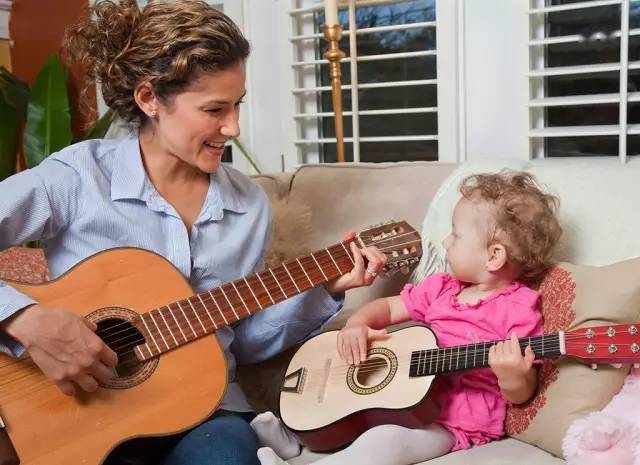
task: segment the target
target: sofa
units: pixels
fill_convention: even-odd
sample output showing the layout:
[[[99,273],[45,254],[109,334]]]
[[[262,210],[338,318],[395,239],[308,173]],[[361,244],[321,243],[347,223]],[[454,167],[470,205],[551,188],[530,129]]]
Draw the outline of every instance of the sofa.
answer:
[[[292,173],[255,176],[271,200],[274,209],[275,237],[271,258],[273,263],[315,250],[338,241],[344,232],[351,228],[358,230],[391,219],[407,221],[423,234],[424,248],[430,254],[443,255],[439,244],[449,228],[452,209],[456,199],[459,180],[465,173],[493,171],[505,168],[530,171],[561,199],[561,220],[565,233],[557,259],[597,267],[640,256],[640,241],[636,238],[634,226],[638,223],[635,202],[640,196],[640,160],[632,159],[624,166],[616,159],[599,158],[595,159],[558,159],[526,161],[508,160],[483,160],[458,166],[454,164],[431,162],[413,162],[386,164],[304,165]],[[428,462],[434,465],[453,465],[471,463],[491,465],[518,463],[522,465],[548,465],[566,462],[537,446],[509,437],[488,445],[450,454]],[[292,350],[257,366],[240,367],[239,379],[258,410],[277,410],[278,389]],[[397,293],[412,276],[399,274],[389,279],[379,279],[372,287],[348,291],[343,312],[324,329],[340,328],[355,308],[377,297]],[[620,374],[611,374],[614,380],[597,408],[602,408],[608,398],[619,389],[628,367],[623,367]],[[324,455],[304,450],[302,454],[289,462],[296,465],[311,463]],[[424,256],[423,261],[436,262],[443,257]],[[556,437],[554,451],[557,456],[562,437]],[[572,413],[578,416],[588,413],[584,410]]]
[[[566,159],[529,161],[487,160],[461,165],[433,162],[412,162],[385,164],[304,165],[291,173],[254,176],[270,199],[274,212],[275,228],[273,245],[268,254],[268,263],[273,264],[335,243],[351,228],[358,230],[392,219],[405,220],[423,234],[425,255],[417,271],[425,271],[425,265],[441,263],[442,251],[438,245],[447,230],[460,176],[468,172],[492,171],[507,167],[531,171],[562,199],[561,219],[566,235],[557,259],[587,265],[602,266],[640,255],[640,241],[636,239],[637,213],[636,201],[640,196],[640,160],[632,159],[625,165],[620,165],[617,159]],[[531,444],[509,437],[488,445],[450,454],[428,462],[434,465],[454,465],[472,463],[487,465],[507,464],[532,465],[563,464],[564,460],[532,444],[545,445],[539,438],[526,438]],[[256,409],[277,411],[279,387],[293,349],[261,364],[239,367],[238,378]],[[352,290],[347,293],[343,311],[324,329],[340,329],[354,309],[375,298],[397,293],[406,282],[416,276],[399,273],[387,279],[379,279],[371,287]],[[14,249],[0,253],[0,276],[16,279],[26,275],[33,282],[46,278],[46,268],[38,251]],[[625,372],[615,374],[603,369],[610,385],[606,395],[612,395],[621,385]],[[324,455],[304,450],[302,454],[289,462],[294,465],[311,463]],[[560,455],[557,448],[546,448]],[[630,280],[640,282],[634,274]],[[583,409],[577,415],[589,413]],[[557,444],[563,437],[556,437]]]

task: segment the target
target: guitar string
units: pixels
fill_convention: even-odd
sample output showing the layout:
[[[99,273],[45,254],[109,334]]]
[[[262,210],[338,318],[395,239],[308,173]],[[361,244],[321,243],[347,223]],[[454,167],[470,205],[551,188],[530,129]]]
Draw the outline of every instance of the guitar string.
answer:
[[[40,381],[38,384],[43,387],[40,389],[45,389],[50,385],[50,381],[40,372],[38,370],[34,370],[26,374],[22,375],[16,380],[12,380],[1,382],[0,381],[0,385],[4,388],[12,384],[18,383],[22,383],[27,378],[37,377]],[[336,368],[348,368],[339,376],[344,376],[350,367],[349,365],[344,365],[340,367],[336,366]],[[327,371],[322,369],[318,369],[316,370],[307,370],[311,372],[316,371]],[[412,366],[418,364],[418,362],[410,362],[409,365]],[[427,375],[435,375],[440,373],[436,372],[434,373],[430,373]],[[313,383],[309,383],[308,386],[313,385]],[[607,344],[597,344],[600,345],[609,345]],[[329,374],[331,375],[335,374],[335,372]],[[431,350],[439,350],[437,349],[428,349]],[[335,377],[331,379],[334,381]],[[31,384],[30,388],[34,386]],[[420,364],[424,364],[422,361]],[[559,349],[559,347],[555,350]],[[442,362],[442,358],[440,361]],[[7,366],[7,364],[3,366]]]
[[[300,257],[301,262],[306,259],[308,261],[313,259],[312,255],[317,259],[313,261],[313,265],[317,262],[323,269],[328,267],[329,268],[336,266],[334,261],[337,261],[339,265],[348,265],[351,260],[347,261],[347,255],[344,251],[342,245],[334,245],[327,248],[330,249],[338,249],[336,250],[331,250],[331,255],[327,254],[320,254],[321,250],[306,256]],[[140,334],[138,328],[132,327],[130,321],[124,321],[108,328],[96,331],[98,335],[103,334],[107,331],[111,331],[115,328],[126,326],[126,329],[115,333],[108,333],[111,336],[125,332],[130,334],[116,341],[110,341],[111,344]],[[227,305],[221,304],[220,305],[221,312],[213,312],[214,317],[215,315],[222,314],[223,319],[233,320],[235,316],[234,309]],[[420,243],[419,239],[386,247],[378,248],[382,251],[397,249],[399,247]],[[288,298],[298,294],[297,289],[293,289],[291,284],[287,284],[283,281],[282,286]],[[410,236],[415,235],[415,232],[410,232],[406,233],[402,233],[389,238],[383,239],[376,242],[378,244],[396,240],[397,238],[409,235]],[[144,342],[145,338],[141,338],[135,341],[131,341],[127,344],[111,350],[117,351],[116,352],[125,348],[135,346],[139,342]],[[303,276],[304,272],[297,271],[293,268],[294,281],[301,281],[308,280],[306,275]],[[173,303],[159,307],[148,312],[149,313],[156,311],[160,312],[161,309],[167,307],[172,304],[184,303],[189,310],[191,306],[187,304],[187,298]],[[253,289],[258,299],[265,297],[269,297],[269,299],[264,299],[270,302],[271,298],[268,291],[264,292],[256,291]],[[180,320],[185,320],[196,327],[199,327],[197,318],[191,317],[186,318],[181,317]],[[175,332],[180,329],[180,326],[170,323],[170,331]],[[201,299],[206,302],[211,301],[218,303],[215,299],[206,295]],[[242,308],[241,304],[231,293],[231,300],[235,301],[236,305],[238,309]],[[225,286],[226,285],[230,285],[231,283],[225,283],[217,288],[211,289],[210,293]],[[158,338],[159,334],[151,329],[151,337]],[[210,326],[209,320],[208,320],[202,315],[206,326]],[[21,363],[19,359],[6,365]],[[119,354],[123,356],[127,355],[134,351],[130,351]],[[243,278],[232,283],[236,283],[242,284]],[[348,244],[356,239],[351,239],[353,240],[343,242],[344,244]],[[286,262],[284,263],[292,265],[297,262]],[[345,272],[339,267],[341,273],[345,274],[349,271]],[[224,326],[224,322],[219,322],[219,326]],[[172,318],[167,318],[167,321],[171,322]],[[265,308],[274,304],[269,303]],[[216,329],[215,327],[209,329],[212,331]],[[309,270],[309,273],[318,273]],[[260,273],[268,271],[270,269],[259,272]],[[327,282],[323,278],[321,282]],[[198,303],[196,303],[198,307],[202,306]],[[319,253],[318,258],[314,255]],[[199,337],[203,336],[206,334],[198,335]],[[266,281],[272,278],[265,278]],[[249,276],[246,278],[250,278],[253,276]],[[316,286],[320,284],[321,283],[315,284]],[[206,290],[205,293],[209,294]],[[246,310],[242,313],[246,313]]]
[[[323,254],[316,258],[314,254],[320,254],[325,250],[320,250],[299,258],[300,262],[308,261],[310,267],[309,272],[316,274],[318,272],[311,270],[317,268],[316,262],[322,267],[324,273],[324,268],[335,268],[334,261],[340,261],[340,264],[346,265],[341,262],[348,258],[346,253],[341,245],[334,245],[327,248],[328,249],[336,248],[339,250],[331,250],[331,252]],[[214,301],[214,299],[207,295],[210,294],[208,293],[233,284],[246,285],[243,280],[249,279],[256,275],[263,273],[267,273],[267,277],[263,279],[268,280],[272,279],[268,274],[269,272],[276,271],[284,265],[294,265],[298,261],[294,260],[295,261],[289,261],[275,267],[267,269],[246,277],[238,279],[232,282],[224,283],[216,288],[211,289],[198,294],[201,296],[204,301]],[[294,287],[298,284],[297,281],[304,282],[308,282],[307,276],[304,272],[308,270],[301,271],[303,269],[295,270],[302,267],[298,266],[291,269],[294,271],[290,273],[295,276],[292,280],[296,281]],[[393,250],[405,246],[421,242],[419,240],[415,240],[386,247],[379,247],[380,251]],[[151,310],[146,313],[150,313],[154,311],[158,311],[162,308],[178,303],[187,302],[189,298],[174,302],[172,302]],[[378,243],[396,239],[406,235],[412,235],[415,233],[402,233],[404,234],[397,235],[392,238],[378,241]],[[126,330],[131,328],[126,324],[129,322],[123,322],[109,328],[110,330],[122,326],[127,326]],[[257,295],[268,297],[268,293],[266,294],[259,290]],[[190,323],[197,323],[197,319],[190,317]],[[223,311],[234,310],[227,305],[226,305]],[[314,284],[314,287],[326,281],[324,278],[318,284]],[[237,303],[238,308],[242,309],[241,301]],[[345,245],[355,240],[344,241]],[[351,270],[343,272],[340,268],[340,273],[345,274]],[[282,280],[286,281],[287,276],[286,274]],[[291,295],[292,296],[298,293],[296,287],[296,292]],[[225,314],[224,317],[231,316],[230,314]],[[203,298],[201,294],[207,294]],[[310,256],[314,255],[315,260]],[[323,259],[323,255],[327,255]],[[353,261],[350,258],[349,261]],[[258,287],[262,289],[262,286]],[[194,294],[191,298],[197,294]],[[270,299],[266,300],[270,302]],[[233,320],[233,317],[229,318]]]
[[[109,330],[109,336],[125,333],[126,336],[113,341],[107,341],[105,337],[105,343],[110,344],[114,344],[129,338],[133,336],[137,336],[139,329],[131,326],[131,322],[123,322],[103,330],[102,333],[97,332],[98,336]],[[212,312],[215,317],[218,313],[222,313],[224,321],[232,320],[236,320],[235,316],[236,314],[233,307],[229,307],[229,305],[221,305],[212,297],[206,295],[202,297],[203,292],[200,295],[203,301],[207,302],[211,301],[219,305],[221,312]],[[174,324],[174,318],[165,315],[166,317],[167,323],[162,325],[163,327],[167,327],[171,333],[176,333],[181,328],[178,324]],[[189,313],[192,313],[191,306],[197,307],[201,309],[202,305],[196,301],[194,306],[189,299],[183,299],[172,303],[174,304],[178,304],[178,308],[182,302],[186,308],[189,309]],[[176,311],[181,320],[185,319],[191,326],[200,327],[198,316],[195,317],[191,316],[184,318],[185,315],[180,316],[179,307]],[[231,300],[236,301],[236,307],[243,313],[245,317],[251,315],[251,311],[247,313],[247,310],[242,303],[237,302],[235,297],[236,291],[228,291],[231,295]],[[309,280],[303,272],[294,270],[290,272],[293,276],[293,281],[299,281],[301,282],[305,281],[309,284]],[[298,294],[298,291],[303,284],[301,284],[294,289],[290,289],[293,283],[287,284],[283,282],[282,285],[283,289],[291,290],[291,296],[285,291],[288,298]],[[145,338],[138,338],[137,340],[131,341],[125,345],[111,350],[119,350],[130,345],[137,345],[137,343],[145,341]],[[161,313],[162,309],[166,307],[171,313],[169,306],[173,304],[169,304],[149,311],[147,314],[150,314],[155,311]],[[161,335],[158,332],[151,329],[150,334],[154,339]],[[113,328],[121,327],[126,325],[126,328],[115,333],[110,332]],[[227,285],[231,285],[231,283],[226,283],[216,288],[213,289],[209,292],[213,292]],[[256,294],[256,299],[258,296],[262,297],[268,294],[258,291]],[[205,334],[208,334],[218,328],[214,324],[214,328],[209,328]],[[243,279],[233,282],[243,286]],[[321,263],[321,266],[329,265],[332,261],[327,260],[326,263]],[[345,260],[346,256],[342,257],[339,257],[335,260]],[[225,322],[219,322],[219,326],[226,326]],[[202,314],[204,321],[209,321]],[[197,338],[203,336],[204,334],[200,335],[196,334]],[[305,291],[312,288],[309,287],[304,289]],[[207,322],[206,326],[210,326],[211,324]],[[170,346],[167,350],[174,348]],[[256,311],[262,310],[259,307]],[[345,265],[345,263],[340,262],[340,264]],[[314,285],[314,287],[320,284],[320,283]],[[153,315],[150,315],[152,319],[153,321]],[[225,299],[220,299],[224,302]],[[322,279],[324,283],[326,280]],[[209,294],[206,290],[205,293]],[[251,276],[247,277],[251,279]],[[205,310],[208,311],[205,306]],[[161,339],[157,339],[159,342]],[[231,310],[231,313],[228,311]]]

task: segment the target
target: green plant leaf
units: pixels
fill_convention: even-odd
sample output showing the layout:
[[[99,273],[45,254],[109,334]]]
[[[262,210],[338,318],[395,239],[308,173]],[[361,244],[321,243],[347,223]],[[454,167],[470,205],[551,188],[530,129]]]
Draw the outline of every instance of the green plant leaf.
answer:
[[[94,125],[87,133],[82,140],[100,139],[104,138],[112,123],[114,118],[114,114],[111,110],[107,110],[104,114]]]
[[[245,158],[250,164],[253,168],[258,174],[262,174],[261,170],[258,167],[256,162],[249,152],[248,151],[243,145],[240,141],[240,140],[234,137],[233,139],[232,137],[232,142],[237,146]]]
[[[70,110],[66,84],[67,74],[59,60],[55,56],[50,55],[41,69],[31,90],[31,99],[28,106],[24,138],[24,149],[26,162],[28,167],[36,166],[49,155],[69,145],[72,140],[72,135],[70,121]]]
[[[29,86],[14,75],[1,65],[0,68],[0,95],[8,105],[17,110],[22,118],[24,118],[29,100],[30,92]]]
[[[19,137],[19,133],[25,115],[29,97],[29,86],[17,78],[5,68],[0,65],[0,177],[0,181],[15,173],[17,157],[17,153]]]
[[[0,95],[0,121],[3,121],[0,125],[0,181],[14,174],[16,169],[18,141],[19,136],[20,124],[19,112],[5,101],[3,95]]]

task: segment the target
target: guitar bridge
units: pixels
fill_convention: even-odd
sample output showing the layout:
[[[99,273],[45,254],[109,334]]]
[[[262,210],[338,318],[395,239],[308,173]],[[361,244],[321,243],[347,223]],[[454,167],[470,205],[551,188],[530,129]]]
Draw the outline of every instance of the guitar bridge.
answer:
[[[303,389],[307,371],[305,368],[301,368],[285,376],[281,390],[283,392],[300,393]],[[287,386],[287,383],[292,381],[293,380],[295,384]]]

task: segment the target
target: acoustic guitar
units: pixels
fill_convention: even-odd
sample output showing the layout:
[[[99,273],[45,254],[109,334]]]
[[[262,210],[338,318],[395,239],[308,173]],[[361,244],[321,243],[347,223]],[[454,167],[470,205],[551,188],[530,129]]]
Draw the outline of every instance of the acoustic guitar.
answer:
[[[206,337],[222,327],[236,322],[281,301],[336,278],[352,270],[354,265],[348,240],[196,295],[186,280],[174,266],[161,256],[141,249],[123,248],[108,250],[84,260],[58,279],[41,285],[8,283],[47,307],[62,308],[83,316],[98,325],[97,335],[119,355],[113,378],[93,393],[68,397],[62,394],[28,357],[15,359],[0,353],[0,432],[9,437],[21,463],[27,465],[93,465],[101,463],[115,446],[129,439],[173,434],[190,428],[207,418],[216,408],[224,394],[227,381],[226,359],[215,337]],[[388,257],[387,270],[407,268],[418,261],[422,251],[419,234],[405,222],[395,222],[366,229],[353,239],[359,247],[376,246]],[[0,463],[12,463],[6,457]]]
[[[488,351],[497,341],[438,348],[435,334],[427,326],[412,326],[391,332],[386,339],[371,341],[366,360],[359,365],[346,365],[336,350],[338,330],[321,334],[305,342],[290,362],[280,395],[280,415],[286,426],[296,433],[304,444],[312,450],[325,451],[341,448],[353,441],[367,429],[383,424],[395,424],[411,428],[422,428],[434,420],[438,412],[434,404],[428,400],[428,393],[436,375],[488,366]],[[608,363],[640,363],[640,339],[639,324],[600,326],[519,339],[521,349],[531,345],[537,358],[566,355],[591,364]]]

